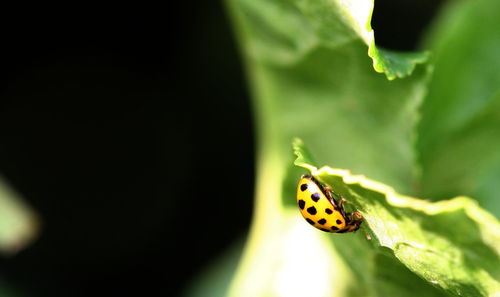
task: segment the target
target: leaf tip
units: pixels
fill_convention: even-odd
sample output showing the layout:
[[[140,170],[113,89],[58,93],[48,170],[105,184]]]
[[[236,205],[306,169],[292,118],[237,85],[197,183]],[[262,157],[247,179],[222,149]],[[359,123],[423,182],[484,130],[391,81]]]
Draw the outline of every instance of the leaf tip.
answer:
[[[318,168],[310,164],[314,163],[310,154],[306,148],[302,139],[298,138],[294,138],[294,139],[292,144],[294,153],[296,155],[296,159],[294,161],[294,165],[305,168],[306,169],[312,172]]]
[[[373,39],[368,49],[368,56],[372,58],[374,70],[379,73],[385,73],[388,80],[393,80],[397,78],[404,78],[411,75],[417,65],[426,63],[430,57],[430,51],[410,52],[397,52],[377,47]]]

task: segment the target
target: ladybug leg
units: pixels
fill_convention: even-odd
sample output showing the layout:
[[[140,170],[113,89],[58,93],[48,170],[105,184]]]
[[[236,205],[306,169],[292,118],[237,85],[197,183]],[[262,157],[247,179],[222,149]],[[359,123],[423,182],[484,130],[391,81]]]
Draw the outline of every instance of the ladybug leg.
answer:
[[[354,220],[355,220],[354,217],[359,218],[357,219],[362,219],[363,217],[361,213],[357,212],[352,212],[351,215],[351,219]]]
[[[356,226],[352,231],[359,229],[359,226],[362,222],[361,218],[363,218],[363,216],[358,212],[352,212],[350,213],[346,213],[345,217],[348,225]],[[343,209],[340,210],[343,211]]]
[[[330,187],[326,186],[327,187],[324,187],[325,192],[327,196],[330,200],[333,198],[332,195],[332,191]]]
[[[339,211],[343,214],[344,217],[346,217],[346,214],[344,206],[346,199],[332,191],[333,192],[328,192],[331,194],[329,194],[333,203],[338,206]],[[336,199],[338,199],[338,203],[337,201]],[[335,196],[335,198],[332,197]]]
[[[339,202],[339,206],[342,212],[345,213],[345,208],[344,206],[346,202],[346,199],[341,197],[340,201]]]
[[[328,198],[329,198],[334,201],[341,200],[343,199],[340,195],[336,193],[328,186],[327,186],[325,187],[324,188],[325,192]]]
[[[363,217],[361,213],[357,212],[353,212],[349,214],[350,216],[350,222],[354,223],[355,224],[360,225]]]
[[[333,193],[330,187],[325,187],[324,190],[326,191],[324,191],[328,199],[335,205],[337,205],[335,198],[333,197]]]
[[[343,216],[347,218],[347,214],[344,206],[347,200],[338,194],[332,191],[331,190],[329,187],[325,187],[325,192],[326,192],[329,199],[331,200],[333,204],[338,206],[338,210],[341,212]],[[338,199],[338,203],[337,201],[336,199]],[[352,218],[351,221],[353,221]]]

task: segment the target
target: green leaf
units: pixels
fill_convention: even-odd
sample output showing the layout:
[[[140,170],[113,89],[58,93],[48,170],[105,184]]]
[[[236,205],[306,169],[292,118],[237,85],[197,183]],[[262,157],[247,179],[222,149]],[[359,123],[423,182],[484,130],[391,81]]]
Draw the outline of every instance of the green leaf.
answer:
[[[500,291],[500,284],[497,280],[500,276],[500,224],[492,215],[480,208],[473,199],[462,197],[433,203],[399,194],[390,187],[362,176],[351,175],[348,171],[323,167],[317,170],[315,165],[301,161],[296,164],[310,171],[312,175],[348,200],[364,217],[364,227],[369,229],[375,244],[384,256],[379,260],[385,264],[371,266],[372,273],[385,275],[386,283],[378,284],[385,287],[378,290],[389,292],[402,292],[398,284],[407,279],[391,269],[387,269],[387,265],[396,265],[395,258],[417,275],[431,284],[457,296],[493,296]],[[295,152],[298,160],[303,160],[303,144],[295,141]],[[351,249],[344,242],[338,245],[339,249]],[[439,293],[427,288],[430,293],[439,295]],[[409,286],[415,286],[415,280],[411,280]],[[361,253],[371,253],[370,249]],[[350,257],[352,262],[357,259]]]
[[[417,64],[421,64],[427,61],[429,57],[429,52],[409,52],[405,53],[397,52],[376,47],[374,41],[369,50],[369,54],[372,58],[374,62],[374,69],[379,72],[385,72],[389,80],[391,80],[397,77],[400,78],[406,77],[412,73]]]
[[[310,296],[369,296],[375,294],[372,274],[363,277],[356,275],[346,257],[340,257],[338,246],[306,225],[297,212],[294,200],[298,169],[293,169],[289,143],[297,135],[313,146],[320,162],[367,174],[392,185],[406,194],[414,190],[415,175],[414,131],[418,118],[418,109],[425,92],[427,68],[416,67],[411,77],[390,81],[373,71],[373,62],[368,55],[373,33],[368,24],[373,6],[372,1],[360,1],[358,7],[350,7],[348,2],[322,1],[295,1],[232,0],[228,1],[243,48],[254,99],[259,147],[258,152],[256,200],[251,234],[241,262],[229,292],[229,296],[284,296],[291,294]],[[392,71],[403,71],[405,62],[394,55],[396,63],[383,62]],[[400,274],[414,280],[414,275],[396,262],[392,267],[400,265]],[[416,60],[418,56],[400,54],[406,58]],[[314,294],[310,290],[309,283],[316,283]],[[303,162],[310,162],[305,150]],[[365,254],[368,263],[374,255]],[[357,277],[362,278],[364,285],[360,285]],[[376,59],[382,59],[378,52]]]
[[[500,36],[497,31],[500,26],[500,0],[481,0],[479,1],[453,1],[432,27],[426,45],[433,50],[433,60],[435,64],[435,71],[429,86],[429,91],[422,108],[422,120],[419,128],[418,147],[422,169],[422,178],[420,189],[420,196],[438,199],[459,195],[468,195],[475,198],[486,208],[500,216],[500,201],[498,197],[498,182],[500,178],[500,104]]]
[[[376,46],[373,30],[370,23],[374,4],[373,0],[348,1],[344,0],[277,0],[273,1],[255,0],[228,0],[233,13],[238,16],[240,23],[240,34],[244,36],[244,48],[253,59],[266,63],[284,66],[296,63],[315,50],[322,47],[332,48],[345,46],[351,42],[359,40],[368,46],[368,55],[372,58],[374,69],[378,72],[385,73],[388,79],[402,78],[411,74],[417,64],[424,63],[428,57],[427,52],[400,53],[382,49]]]
[[[12,190],[4,181],[0,179],[0,252],[7,255],[15,253],[30,243],[37,236],[39,224],[37,215],[22,201],[19,195]]]
[[[275,153],[283,166],[287,164],[290,140],[294,137],[301,137],[313,146],[323,148],[315,154],[324,163],[365,173],[391,185],[406,194],[414,191],[416,170],[415,166],[414,135],[419,106],[424,94],[427,75],[426,67],[416,68],[413,76],[391,82],[374,72],[367,51],[372,41],[373,32],[369,24],[373,5],[373,1],[299,1],[229,0],[228,4],[233,16],[245,55],[249,77],[255,99],[256,120],[259,140]],[[416,55],[398,54],[412,60],[418,60]],[[393,60],[405,64],[395,53]],[[386,65],[401,65],[393,62]]]
[[[491,69],[493,53],[485,45],[474,45],[484,40],[496,45],[494,27],[488,27],[489,38],[481,37],[471,43],[460,43],[456,53],[452,50],[458,43],[449,43],[465,31],[470,35],[480,15],[462,13],[475,6],[487,6],[491,15],[497,12],[490,0],[456,2],[456,9],[444,9],[443,25],[435,25],[428,45],[435,50],[435,77],[429,77],[429,67],[414,67],[427,59],[427,53],[402,53],[385,50],[376,46],[370,24],[373,0],[227,0],[241,46],[253,97],[258,146],[256,195],[254,217],[249,238],[228,295],[240,297],[253,296],[493,296],[497,295],[499,274],[498,221],[469,198],[464,197],[433,203],[403,195],[449,198],[448,191],[461,191],[453,186],[453,181],[470,185],[470,181],[484,184],[482,191],[494,194],[497,169],[495,152],[498,126],[494,98],[474,100],[474,90],[482,84],[483,55]],[[296,209],[295,196],[296,182],[303,170],[293,165],[288,143],[295,137],[301,137],[314,150],[317,163],[299,140],[293,141],[297,157],[294,164],[305,168],[348,199],[348,209],[362,211],[373,240],[367,241],[361,232],[354,234],[324,234],[306,224]],[[466,89],[468,71],[458,71],[457,65],[467,65],[478,78],[474,88]],[[453,88],[462,88],[464,97],[455,104],[455,98],[439,98],[452,94]],[[339,169],[317,168],[316,164],[328,164],[336,168],[349,168],[353,173],[369,176],[378,182]],[[467,179],[461,179],[470,163],[482,165]],[[496,80],[484,80],[491,83],[483,94],[495,95]],[[468,57],[475,46],[489,54]],[[473,111],[466,121],[459,120],[469,109]],[[461,155],[471,161],[455,166],[452,162],[462,162]],[[456,120],[459,130],[449,129]],[[465,108],[448,108],[465,103]],[[373,70],[385,72],[386,78]],[[446,86],[451,76],[452,87]],[[429,82],[432,87],[427,96]]]

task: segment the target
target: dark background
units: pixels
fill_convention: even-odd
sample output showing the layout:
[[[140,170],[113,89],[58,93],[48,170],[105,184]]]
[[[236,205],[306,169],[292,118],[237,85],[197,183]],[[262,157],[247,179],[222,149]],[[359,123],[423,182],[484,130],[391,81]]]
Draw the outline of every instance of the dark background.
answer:
[[[0,86],[0,172],[43,218],[41,236],[29,247],[15,256],[0,258],[0,277],[24,296],[176,296],[198,272],[248,231],[252,209],[254,173],[254,139],[250,105],[237,50],[228,20],[219,1],[181,1],[168,9],[157,7],[41,7],[30,12],[21,7],[5,10],[1,25]],[[394,49],[412,49],[416,47],[418,37],[437,7],[437,1],[415,2],[407,1],[377,1],[373,24],[378,43]]]

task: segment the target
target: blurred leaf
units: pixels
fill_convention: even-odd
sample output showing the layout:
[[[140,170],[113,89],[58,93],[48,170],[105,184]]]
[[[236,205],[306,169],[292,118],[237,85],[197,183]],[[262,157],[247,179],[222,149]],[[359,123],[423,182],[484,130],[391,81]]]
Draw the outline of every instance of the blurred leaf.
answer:
[[[373,10],[373,0],[360,0],[356,1],[342,0],[276,0],[272,1],[254,0],[229,0],[229,4],[233,7],[232,13],[240,15],[242,24],[240,34],[245,35],[244,46],[250,56],[254,59],[262,62],[284,66],[296,63],[318,47],[330,47],[345,46],[353,41],[360,40],[368,47],[368,54],[373,60],[373,67],[378,72],[385,73],[388,79],[401,78],[410,75],[414,69],[416,64],[424,63],[428,57],[428,53],[399,53],[378,48],[375,43],[374,33],[371,27],[371,17]]]
[[[238,242],[226,251],[221,258],[205,268],[197,278],[193,281],[193,285],[188,288],[182,295],[188,297],[223,296],[227,293],[230,281],[237,268],[238,260],[241,256],[241,251],[243,246],[242,242]]]
[[[422,108],[422,118],[419,130],[418,145],[422,167],[421,196],[441,199],[457,195],[469,195],[479,200],[483,206],[500,216],[500,203],[498,191],[498,183],[500,176],[500,66],[499,58],[500,48],[500,0],[480,0],[478,1],[451,1],[433,26],[426,46],[432,49],[434,54],[435,71],[429,86],[429,91]]]
[[[38,220],[36,215],[22,200],[4,181],[0,179],[0,253],[7,254],[11,254],[16,252],[23,248],[34,239],[38,231]]]
[[[395,192],[392,188],[361,176],[355,176],[344,170],[323,167],[317,171],[310,168],[316,168],[315,164],[308,164],[303,161],[303,145],[296,142],[295,147],[298,165],[310,171],[312,175],[344,197],[359,211],[363,214],[365,222],[364,226],[368,228],[376,244],[386,248],[392,253],[385,253],[386,256],[378,256],[379,263],[361,273],[372,273],[385,276],[382,283],[377,282],[379,292],[386,292],[380,296],[401,296],[401,291],[408,287],[407,294],[417,287],[418,279],[411,279],[410,275],[403,277],[397,269],[386,269],[390,266],[397,266],[394,260],[396,258],[410,270],[430,283],[458,296],[493,296],[500,291],[500,223],[490,214],[479,207],[476,202],[466,197],[462,197],[433,203],[401,195]],[[426,294],[419,290],[419,296],[440,295],[440,293],[429,288]],[[338,249],[350,248],[343,239]],[[359,254],[372,252],[368,249]],[[352,262],[357,258],[349,257]],[[406,282],[407,286],[400,286]]]

